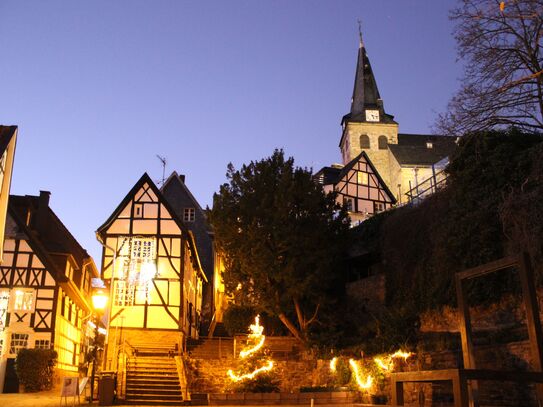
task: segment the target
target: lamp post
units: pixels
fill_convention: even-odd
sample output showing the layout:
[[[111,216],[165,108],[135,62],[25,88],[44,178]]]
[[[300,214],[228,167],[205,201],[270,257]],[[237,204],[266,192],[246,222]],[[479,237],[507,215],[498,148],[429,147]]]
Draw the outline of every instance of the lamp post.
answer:
[[[103,289],[97,288],[99,289],[95,289],[92,295],[92,303],[95,319],[94,344],[92,354],[92,358],[93,362],[91,375],[90,388],[90,394],[89,403],[93,403],[94,389],[94,383],[96,367],[97,351],[98,340],[99,330],[99,314],[101,314],[105,308],[108,300],[108,296]]]

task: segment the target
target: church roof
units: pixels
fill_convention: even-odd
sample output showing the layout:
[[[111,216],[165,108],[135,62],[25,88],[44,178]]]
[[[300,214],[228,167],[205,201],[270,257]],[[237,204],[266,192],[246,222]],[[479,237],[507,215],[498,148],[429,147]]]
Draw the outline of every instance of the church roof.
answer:
[[[435,163],[452,154],[456,147],[456,137],[415,134],[398,134],[398,144],[388,144],[389,149],[400,165],[426,166],[430,166]]]
[[[379,110],[380,114],[380,118],[379,122],[384,123],[394,123],[393,116],[385,113],[382,100],[380,95],[367,52],[361,37],[359,47],[353,92],[350,112],[342,118],[342,123],[346,121],[362,122],[366,122],[365,109]]]

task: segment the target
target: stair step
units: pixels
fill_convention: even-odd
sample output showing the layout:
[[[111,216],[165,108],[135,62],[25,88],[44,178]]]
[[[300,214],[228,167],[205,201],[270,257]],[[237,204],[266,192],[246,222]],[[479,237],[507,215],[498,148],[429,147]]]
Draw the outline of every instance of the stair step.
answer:
[[[153,406],[182,406],[186,404],[182,401],[160,400],[147,400],[133,399],[131,400],[124,400],[123,403],[125,405],[136,405],[141,406],[143,405],[148,406],[146,405]]]
[[[177,394],[159,394],[161,395],[151,394],[130,393],[126,392],[126,399],[129,400],[139,399],[140,400],[149,400],[153,401],[164,400],[178,401],[182,401],[182,396],[180,392]]]
[[[165,390],[180,391],[181,389],[180,385],[178,384],[166,384],[144,383],[137,383],[135,384],[127,384],[126,388],[128,392],[129,390],[137,392],[139,389],[148,390]]]
[[[130,390],[127,388],[126,392],[127,396],[133,398],[136,396],[140,396],[160,398],[167,397],[182,397],[181,389],[173,390],[159,390],[155,389],[143,390]]]

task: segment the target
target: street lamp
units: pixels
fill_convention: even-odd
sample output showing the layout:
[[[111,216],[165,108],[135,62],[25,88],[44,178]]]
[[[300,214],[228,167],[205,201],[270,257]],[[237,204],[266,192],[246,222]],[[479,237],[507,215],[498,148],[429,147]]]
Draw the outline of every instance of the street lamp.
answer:
[[[92,297],[92,303],[95,319],[94,344],[92,354],[92,358],[93,362],[91,375],[90,390],[90,394],[89,403],[93,403],[94,389],[94,383],[96,366],[97,352],[98,339],[99,331],[99,315],[102,314],[106,306],[108,299],[108,297],[104,290],[100,288],[94,290]]]

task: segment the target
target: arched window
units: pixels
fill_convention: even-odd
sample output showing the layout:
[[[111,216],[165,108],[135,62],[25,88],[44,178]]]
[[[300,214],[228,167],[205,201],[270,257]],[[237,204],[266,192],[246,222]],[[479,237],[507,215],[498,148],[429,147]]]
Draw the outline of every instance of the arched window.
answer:
[[[378,148],[381,149],[387,149],[388,141],[386,136],[379,136],[378,141]]]
[[[369,135],[362,134],[360,137],[360,148],[363,149],[369,149],[370,147],[370,140],[368,136]]]

